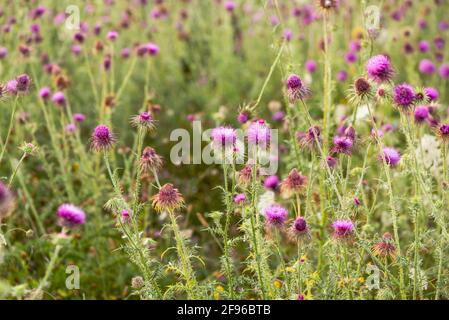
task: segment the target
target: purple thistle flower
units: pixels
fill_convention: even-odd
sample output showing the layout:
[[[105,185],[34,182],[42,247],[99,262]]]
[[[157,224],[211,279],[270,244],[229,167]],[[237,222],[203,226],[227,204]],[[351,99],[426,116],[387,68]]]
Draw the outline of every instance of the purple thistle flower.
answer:
[[[384,147],[383,150],[381,157],[381,161],[382,159],[387,165],[391,166],[395,166],[398,164],[401,159],[401,157],[398,151],[393,148],[388,147]]]
[[[249,119],[250,117],[248,113],[244,111],[243,111],[239,113],[237,118],[238,122],[242,124],[246,123]]]
[[[26,93],[30,87],[31,81],[30,77],[26,74],[22,74],[16,77],[16,81],[17,83],[16,88],[19,93]]]
[[[394,87],[393,92],[393,99],[396,105],[402,109],[406,111],[413,105],[415,98],[415,94],[412,86],[408,85],[410,84],[403,83]]]
[[[414,117],[416,123],[420,124],[424,122],[429,116],[429,110],[427,106],[419,106],[415,108]]]
[[[424,92],[430,101],[434,101],[438,100],[439,96],[439,94],[438,90],[432,87],[428,87],[424,89]]]
[[[420,61],[419,66],[419,71],[424,74],[429,75],[433,74],[436,70],[436,68],[432,61],[431,61],[428,59],[424,59]]]
[[[264,120],[259,120],[254,122],[249,126],[247,130],[247,134],[248,142],[253,145],[255,145],[266,146],[268,143],[270,139],[270,129]]]
[[[64,93],[60,91],[54,93],[51,99],[53,103],[59,106],[65,106],[66,102],[66,99]]]
[[[445,142],[449,141],[449,124],[441,124],[437,127],[436,134]]]
[[[243,203],[246,199],[246,197],[244,193],[239,193],[241,194],[237,194],[234,198],[234,200],[233,198],[234,203],[239,204]]]
[[[326,163],[329,167],[330,168],[334,168],[336,166],[337,162],[337,161],[334,157],[330,156],[326,156]]]
[[[234,11],[234,10],[236,6],[235,2],[233,1],[227,1],[224,3],[224,7],[226,11],[230,12]]]
[[[125,59],[129,58],[130,54],[130,52],[131,52],[129,48],[123,48],[121,51],[121,57]]]
[[[124,209],[122,209],[120,214],[123,222],[128,222],[130,219],[130,214],[128,210]]]
[[[280,111],[275,112],[272,116],[272,120],[276,122],[282,122],[285,116],[284,112]]]
[[[312,73],[314,73],[316,71],[317,67],[317,65],[315,61],[313,60],[308,60],[305,64],[305,68],[307,72]]]
[[[135,127],[141,128],[149,131],[155,128],[154,122],[155,122],[151,113],[144,111],[139,114],[132,117],[131,120],[131,124]]]
[[[390,81],[394,74],[394,71],[391,65],[391,63],[388,57],[384,55],[376,55],[368,60],[365,66],[368,76],[371,79],[377,83],[387,82]]]
[[[7,56],[8,52],[7,48],[4,47],[0,47],[0,59],[3,59]]]
[[[109,31],[107,34],[107,39],[111,41],[115,41],[118,37],[119,35],[117,31]]]
[[[67,124],[65,128],[65,132],[68,134],[72,134],[75,133],[77,128],[75,124],[71,123]]]
[[[279,178],[275,175],[271,175],[273,176],[268,176],[264,181],[264,186],[265,188],[273,190],[273,191],[277,189],[279,185]]]
[[[445,79],[449,78],[449,64],[444,64],[440,66],[439,70],[439,74],[441,78]]]
[[[107,126],[99,124],[95,129],[94,129],[91,140],[91,148],[96,151],[105,151],[112,147],[115,141],[115,137],[111,131]]]
[[[280,227],[283,225],[287,217],[288,213],[287,209],[277,204],[273,204],[266,208],[264,213],[268,224],[273,226]]]
[[[421,53],[425,53],[428,52],[428,51],[430,47],[429,43],[427,41],[423,40],[424,41],[420,41],[418,46],[419,50]]]
[[[86,118],[84,114],[80,113],[77,113],[73,114],[73,120],[76,122],[84,122]]]
[[[152,56],[156,56],[159,52],[160,50],[158,46],[154,43],[150,42],[151,43],[146,44],[146,46],[148,53]]]
[[[40,89],[39,93],[39,97],[44,100],[48,100],[50,96],[50,88],[46,87],[44,87]]]
[[[348,73],[344,70],[342,70],[337,73],[337,80],[341,82],[342,82],[346,81]]]
[[[291,74],[287,79],[286,83],[287,89],[287,95],[290,102],[291,103],[293,103],[298,100],[302,99],[308,95],[309,93],[309,89],[305,86],[304,85],[301,79],[298,75],[294,74]]]
[[[292,231],[293,235],[297,237],[301,237],[305,235],[308,235],[308,226],[306,220],[302,217],[300,216],[296,218],[292,225]]]
[[[215,128],[211,131],[211,135],[213,142],[216,147],[222,147],[227,148],[234,147],[235,143],[237,139],[237,135],[235,129],[231,127],[221,126],[216,128]]]
[[[341,137],[340,136],[336,136],[333,140],[333,147],[331,151],[333,153],[351,155],[351,151],[353,144],[353,140],[350,138],[345,136]]]
[[[60,219],[60,223],[62,226],[69,227],[74,227],[80,225],[85,224],[86,217],[85,212],[81,209],[71,204],[63,204],[59,206],[57,210],[57,214]]]
[[[352,64],[356,62],[357,60],[357,56],[355,52],[351,51],[345,54],[345,61],[350,64]]]
[[[6,90],[9,94],[14,95],[16,95],[18,91],[17,88],[17,82],[14,78],[13,80],[9,80],[6,84]]]
[[[353,234],[354,227],[352,221],[348,219],[349,220],[337,220],[332,224],[332,228],[334,229],[333,237],[338,240],[346,240],[350,238]]]

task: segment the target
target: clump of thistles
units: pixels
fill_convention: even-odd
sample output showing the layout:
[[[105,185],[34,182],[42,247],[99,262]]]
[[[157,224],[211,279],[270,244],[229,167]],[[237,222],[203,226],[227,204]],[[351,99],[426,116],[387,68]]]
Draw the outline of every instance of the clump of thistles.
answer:
[[[333,235],[334,239],[341,240],[348,240],[352,238],[354,229],[354,226],[351,220],[347,219],[348,220],[337,220],[332,224],[333,232],[334,230]]]
[[[60,220],[59,222],[61,226],[72,228],[77,226],[82,225],[85,223],[86,217],[85,212],[81,209],[71,204],[63,204],[59,206],[57,210],[57,214]]]
[[[144,172],[146,173],[154,171],[158,171],[162,165],[162,158],[158,155],[154,149],[148,146],[146,147],[145,147],[142,153],[140,160],[140,169]]]
[[[161,187],[158,193],[152,197],[152,204],[155,210],[159,212],[168,211],[172,212],[183,207],[184,205],[184,200],[180,192],[171,184],[167,183]]]
[[[288,99],[291,104],[295,103],[298,100],[305,98],[310,92],[309,90],[304,84],[299,76],[295,74],[291,74],[286,80],[287,94]]]
[[[273,204],[269,206],[264,210],[264,213],[267,223],[272,226],[281,227],[284,223],[287,217],[288,213],[287,209],[277,204]]]
[[[136,115],[131,118],[131,124],[135,127],[144,129],[149,131],[154,129],[154,122],[155,122],[151,113],[144,111],[146,112],[141,112],[140,114]]]
[[[389,82],[392,78],[394,74],[394,70],[388,57],[384,55],[376,55],[368,60],[365,67],[368,77],[376,83]]]
[[[115,138],[113,133],[112,132],[107,126],[103,125],[98,125],[94,130],[92,134],[91,141],[91,148],[96,151],[104,151],[109,149],[113,146],[115,142]]]

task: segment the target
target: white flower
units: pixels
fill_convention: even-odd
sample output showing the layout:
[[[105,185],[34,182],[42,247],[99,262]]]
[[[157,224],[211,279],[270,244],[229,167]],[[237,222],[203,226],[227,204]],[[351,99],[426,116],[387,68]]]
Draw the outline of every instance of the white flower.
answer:
[[[419,165],[429,171],[433,176],[438,177],[441,173],[442,161],[441,157],[440,144],[436,137],[431,135],[426,134],[420,140],[415,152],[417,159],[418,165]]]

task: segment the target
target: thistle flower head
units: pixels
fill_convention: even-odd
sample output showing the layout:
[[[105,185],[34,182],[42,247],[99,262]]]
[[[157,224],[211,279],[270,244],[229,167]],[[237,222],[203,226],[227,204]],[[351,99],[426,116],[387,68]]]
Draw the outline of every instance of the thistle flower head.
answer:
[[[414,113],[414,117],[415,121],[417,124],[421,124],[427,120],[429,116],[429,108],[426,106],[417,106],[415,109]]]
[[[297,169],[292,169],[289,173],[287,177],[282,181],[281,188],[281,192],[283,192],[287,196],[291,196],[291,195],[300,193],[305,187],[307,184],[307,177],[300,174]]]
[[[115,142],[115,138],[112,132],[107,126],[100,124],[94,130],[92,134],[91,141],[91,148],[96,151],[105,151],[111,148]]]
[[[51,99],[53,103],[57,105],[58,106],[65,106],[66,102],[66,99],[64,93],[61,91],[59,91],[54,93]]]
[[[419,71],[424,74],[429,75],[433,74],[436,70],[436,68],[432,61],[428,59],[424,59],[420,61],[419,66]]]
[[[233,200],[235,204],[239,204],[243,203],[246,199],[246,197],[244,193],[240,193],[235,196]]]
[[[268,145],[270,138],[270,132],[271,130],[264,120],[259,120],[254,122],[249,126],[247,130],[247,134],[248,142],[253,145],[259,145],[263,147],[267,145]]]
[[[273,176],[268,176],[264,181],[264,187],[268,189],[275,190],[278,188],[279,182],[279,178],[275,175],[271,175]]]
[[[162,158],[158,155],[154,149],[148,146],[146,147],[145,147],[142,153],[140,160],[140,169],[144,172],[149,173],[147,172],[152,172],[153,170],[158,171],[162,165]]]
[[[359,104],[372,98],[373,96],[373,90],[372,86],[368,80],[362,77],[360,77],[355,80],[351,87],[348,91],[348,98],[351,104],[355,105],[359,105]]]
[[[319,126],[315,125],[315,126],[310,127],[305,134],[299,137],[299,142],[302,148],[307,148],[312,150],[312,149],[316,148],[319,143],[321,143],[321,130]]]
[[[318,6],[321,10],[328,11],[332,9],[333,9],[337,8],[339,4],[339,0],[317,0]]]
[[[12,193],[6,185],[4,185],[0,180],[0,221],[10,215],[13,210],[15,206],[15,202],[14,197]]]
[[[399,162],[401,159],[401,157],[399,153],[396,149],[389,147],[384,147],[382,153],[381,157],[380,157],[382,161],[384,161],[387,165],[392,166],[396,166]]]
[[[73,227],[84,224],[86,219],[86,217],[85,212],[81,209],[71,204],[63,204],[59,206],[57,210],[57,214],[60,219],[60,224],[65,227]]]
[[[237,139],[237,135],[235,129],[231,127],[225,126],[219,126],[221,127],[214,128],[211,133],[211,138],[212,136],[213,143],[216,147],[231,148],[235,146],[235,143]]]
[[[424,92],[430,102],[432,102],[438,100],[439,96],[439,94],[438,90],[432,87],[426,87],[425,89],[424,87]]]
[[[397,107],[401,110],[405,112],[409,111],[410,109],[413,105],[415,101],[415,94],[412,86],[408,85],[410,84],[403,83],[394,87],[393,92],[393,100]]]
[[[299,76],[295,74],[290,74],[286,81],[287,93],[287,95],[288,99],[291,104],[295,103],[298,100],[304,99],[305,97],[309,95],[310,91],[304,84]]]
[[[385,233],[382,237],[380,241],[374,245],[372,251],[373,251],[373,255],[376,256],[384,258],[390,257],[391,259],[395,259],[396,255],[396,247],[390,233]]]
[[[50,96],[50,88],[46,87],[44,87],[39,90],[39,97],[44,100],[48,100]]]
[[[340,136],[336,136],[333,140],[333,146],[331,152],[333,153],[350,155],[352,154],[353,140],[350,138],[345,136],[341,137]]]
[[[264,214],[268,224],[274,226],[279,227],[283,225],[287,217],[288,213],[287,209],[277,204],[273,204],[265,208]]]
[[[159,212],[166,211],[173,211],[182,208],[184,205],[184,200],[180,192],[171,184],[167,183],[160,188],[158,193],[152,197],[152,204],[155,210]]]
[[[24,93],[28,92],[29,88],[31,84],[31,80],[29,76],[26,74],[22,74],[16,77],[17,86],[16,87],[18,92],[20,93]]]
[[[150,131],[154,129],[155,125],[155,121],[152,116],[151,113],[144,111],[139,114],[132,117],[131,119],[131,123],[134,127],[141,128],[145,130]]]
[[[239,171],[238,176],[239,181],[242,185],[246,185],[251,181],[253,174],[253,169],[252,165],[248,164]],[[257,168],[256,173],[257,178],[259,175],[259,171]]]
[[[444,142],[448,142],[449,140],[449,124],[446,124],[442,123],[444,124],[439,124],[436,129],[436,132],[437,136],[441,138]]]
[[[392,78],[394,74],[394,70],[388,57],[384,55],[376,55],[368,60],[365,66],[368,77],[376,83],[389,82]]]
[[[351,220],[347,219],[348,220],[336,220],[332,225],[333,231],[334,229],[333,237],[338,240],[347,240],[351,238],[353,234],[354,228],[354,226]]]
[[[309,232],[308,225],[306,219],[300,216],[293,221],[291,228],[291,231],[292,235],[298,239],[304,237],[304,236],[308,236]]]

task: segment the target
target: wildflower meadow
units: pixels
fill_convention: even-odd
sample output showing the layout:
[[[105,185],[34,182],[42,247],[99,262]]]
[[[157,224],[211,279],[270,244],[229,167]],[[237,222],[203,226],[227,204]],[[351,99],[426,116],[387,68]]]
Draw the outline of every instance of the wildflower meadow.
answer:
[[[0,9],[0,299],[62,300],[66,299],[147,300],[449,300],[449,158],[449,0],[165,0],[1,0]]]

